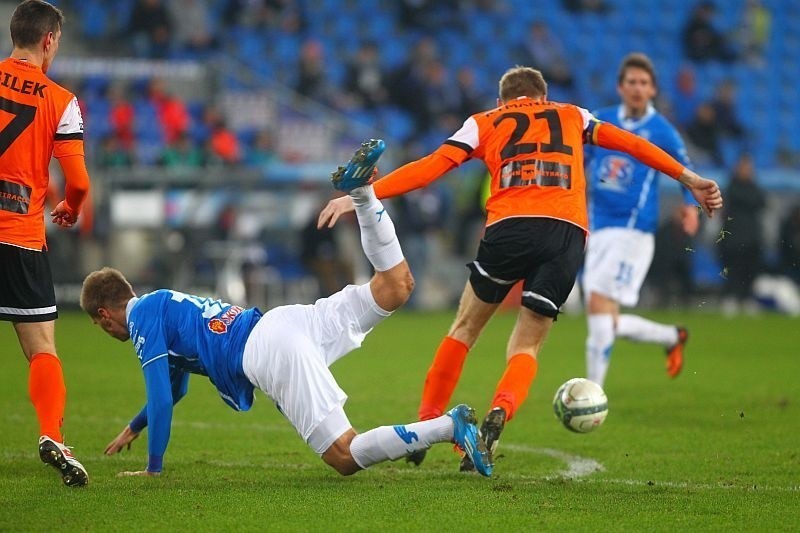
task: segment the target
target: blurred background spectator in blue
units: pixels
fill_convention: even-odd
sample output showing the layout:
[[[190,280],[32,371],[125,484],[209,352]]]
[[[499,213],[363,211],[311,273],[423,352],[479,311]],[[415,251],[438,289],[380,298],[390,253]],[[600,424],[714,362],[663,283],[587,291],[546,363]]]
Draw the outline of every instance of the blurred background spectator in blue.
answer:
[[[168,57],[170,51],[172,35],[174,24],[171,14],[162,0],[138,0],[133,9],[128,28],[128,33],[133,36],[133,45],[136,56],[159,59]]]
[[[757,182],[753,160],[749,154],[742,154],[738,160],[731,174],[730,184],[724,192],[725,204],[723,211],[723,227],[719,242],[726,283],[726,294],[729,310],[735,310],[740,306],[752,306],[752,283],[763,270],[764,236],[763,229],[763,213],[766,207],[766,195]]]

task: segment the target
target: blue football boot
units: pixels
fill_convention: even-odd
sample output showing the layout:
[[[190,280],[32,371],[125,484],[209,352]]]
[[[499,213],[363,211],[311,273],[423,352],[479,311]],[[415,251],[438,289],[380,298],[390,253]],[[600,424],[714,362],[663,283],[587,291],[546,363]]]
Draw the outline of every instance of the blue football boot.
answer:
[[[487,477],[491,477],[493,466],[489,461],[489,453],[484,442],[479,438],[476,418],[473,409],[463,403],[449,410],[446,414],[454,420],[454,440],[456,444],[469,458],[478,472]]]
[[[340,166],[337,170],[332,173],[331,178],[334,188],[347,193],[354,189],[368,184],[372,177],[373,171],[378,160],[384,151],[386,146],[384,141],[380,139],[371,139],[362,144],[350,160],[345,166]]]

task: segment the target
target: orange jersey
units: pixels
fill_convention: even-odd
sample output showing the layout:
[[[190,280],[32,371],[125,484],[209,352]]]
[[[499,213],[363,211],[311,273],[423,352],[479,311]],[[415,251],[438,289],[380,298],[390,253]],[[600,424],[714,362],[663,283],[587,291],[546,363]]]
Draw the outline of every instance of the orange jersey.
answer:
[[[512,217],[546,217],[568,221],[586,230],[588,226],[586,202],[583,150],[585,136],[597,123],[589,112],[574,105],[543,101],[522,97],[491,110],[473,115],[465,121],[464,125],[435,152],[458,165],[471,157],[483,160],[491,174],[490,196],[487,202],[487,225]]]
[[[38,66],[16,59],[8,58],[0,63],[0,242],[41,251],[45,244],[44,210],[49,181],[48,167],[52,156],[59,158],[78,155],[83,159],[83,122],[75,96],[49,79]]]
[[[521,97],[502,106],[470,116],[460,129],[431,154],[401,167],[375,182],[374,191],[379,199],[389,198],[425,186],[472,157],[483,159],[491,174],[490,196],[487,202],[487,225],[512,217],[546,217],[568,221],[587,231],[586,185],[584,171],[583,144],[588,143],[627,153],[644,163],[676,179],[684,172],[684,166],[661,149],[643,138],[610,124],[598,121],[585,109],[569,104],[542,101]]]

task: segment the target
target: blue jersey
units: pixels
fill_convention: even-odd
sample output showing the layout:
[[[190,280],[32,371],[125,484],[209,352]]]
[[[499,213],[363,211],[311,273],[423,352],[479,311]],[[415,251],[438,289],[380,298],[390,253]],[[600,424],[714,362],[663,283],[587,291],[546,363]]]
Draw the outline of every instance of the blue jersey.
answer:
[[[596,230],[608,227],[624,227],[652,233],[657,229],[658,221],[659,172],[627,154],[592,145],[585,145],[585,159],[588,166],[587,179],[589,190],[589,211],[590,229]],[[625,119],[623,105],[601,109],[592,113],[599,120],[610,123],[643,137],[662,149],[685,166],[690,166],[684,143],[675,128],[650,105],[641,119]],[[694,205],[695,201],[688,190],[682,187],[685,203]]]
[[[250,332],[262,315],[258,309],[244,309],[216,300],[194,296],[175,291],[162,289],[131,300],[127,308],[127,321],[129,333],[144,374],[148,404],[130,425],[134,431],[140,431],[145,425],[149,425],[149,437],[150,471],[160,471],[160,465],[169,437],[173,404],[186,392],[188,373],[208,376],[225,402],[236,410],[248,410],[252,404],[254,387],[244,374],[242,363],[244,347]]]

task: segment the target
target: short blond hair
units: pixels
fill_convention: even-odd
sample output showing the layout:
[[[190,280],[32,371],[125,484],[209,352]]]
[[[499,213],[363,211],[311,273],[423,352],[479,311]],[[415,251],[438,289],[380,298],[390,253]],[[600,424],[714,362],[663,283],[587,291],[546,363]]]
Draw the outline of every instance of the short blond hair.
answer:
[[[547,95],[547,84],[541,72],[533,68],[518,65],[509,69],[504,73],[499,82],[499,96],[501,101],[506,102],[510,100],[524,96],[533,98],[544,97]]]
[[[80,307],[92,317],[99,317],[99,308],[118,308],[126,305],[129,300],[135,295],[131,285],[119,270],[109,267],[88,274],[83,283],[80,300]]]

